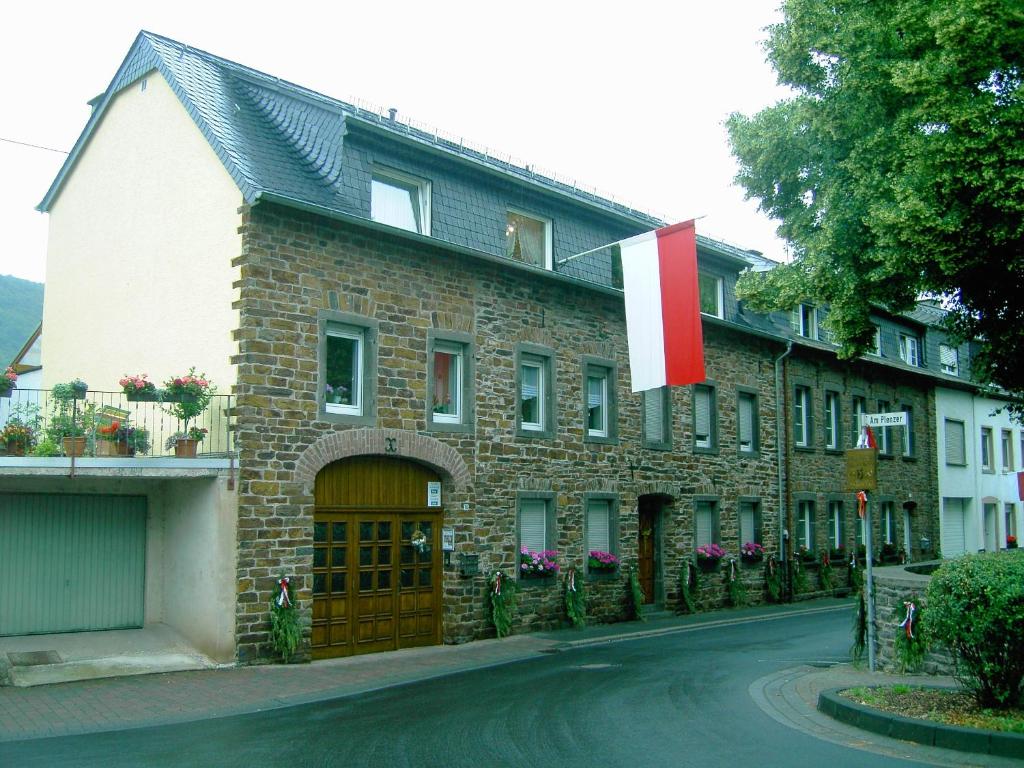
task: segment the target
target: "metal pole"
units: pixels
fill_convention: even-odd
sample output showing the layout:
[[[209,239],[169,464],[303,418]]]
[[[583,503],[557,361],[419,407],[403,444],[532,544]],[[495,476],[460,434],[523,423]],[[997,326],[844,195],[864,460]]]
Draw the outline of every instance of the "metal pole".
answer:
[[[872,547],[871,507],[869,502],[865,507],[865,537],[864,535],[866,554],[866,583],[867,629],[868,659],[870,672],[875,672],[876,665],[875,660],[875,618],[873,588]]]

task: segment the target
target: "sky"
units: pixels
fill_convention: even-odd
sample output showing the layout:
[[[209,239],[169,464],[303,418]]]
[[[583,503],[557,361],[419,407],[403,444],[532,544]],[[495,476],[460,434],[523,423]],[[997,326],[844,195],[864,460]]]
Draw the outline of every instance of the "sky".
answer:
[[[786,245],[775,236],[775,226],[733,181],[737,168],[729,150],[724,121],[733,110],[749,115],[787,96],[764,57],[764,27],[778,20],[776,0],[722,0],[714,4],[638,0],[628,3],[523,0],[505,4],[440,0],[425,2],[201,2],[186,0],[165,4],[114,1],[91,3],[9,3],[0,40],[0,73],[5,101],[0,114],[0,273],[44,282],[48,217],[35,210],[63,162],[74,143],[89,117],[87,101],[105,90],[140,30],[148,30],[335,98],[386,109],[398,108],[399,117],[466,140],[672,222],[698,217],[697,232],[783,261]]]

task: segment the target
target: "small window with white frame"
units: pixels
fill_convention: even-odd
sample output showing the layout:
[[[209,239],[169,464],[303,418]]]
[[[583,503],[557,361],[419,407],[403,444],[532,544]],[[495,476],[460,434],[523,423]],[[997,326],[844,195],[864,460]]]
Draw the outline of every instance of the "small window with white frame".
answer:
[[[720,318],[724,317],[724,283],[723,278],[708,274],[698,273],[698,282],[700,309],[701,313],[714,317]]]
[[[362,404],[363,361],[365,338],[363,330],[359,328],[332,324],[327,327],[325,335],[325,372],[324,405],[326,412],[335,414],[357,416],[362,415]]]
[[[430,235],[430,182],[392,169],[376,168],[372,171],[371,184],[371,220],[424,235]]]
[[[940,368],[942,372],[954,376],[959,376],[958,348],[954,346],[940,343],[939,348]]]
[[[844,546],[843,517],[843,501],[834,499],[828,501],[828,540],[830,549],[834,552],[838,550]]]
[[[518,497],[518,514],[517,527],[519,552],[531,552],[539,554],[554,549],[555,533],[554,494],[549,492],[529,492]]]
[[[694,449],[700,451],[710,451],[716,449],[717,425],[717,413],[714,388],[706,385],[693,385]]]
[[[1001,430],[1001,468],[1003,472],[1010,472],[1013,468],[1013,459],[1012,430]]]
[[[737,428],[738,452],[746,454],[758,453],[759,449],[759,443],[758,396],[752,392],[740,391],[737,394]]]
[[[902,409],[905,415],[906,423],[902,428],[902,454],[904,458],[910,458],[915,455],[914,422],[912,406],[906,405]]]
[[[983,472],[994,472],[993,443],[993,432],[991,427],[981,427],[981,464]]]
[[[909,365],[916,367],[920,367],[920,355],[919,338],[914,335],[901,333],[899,337],[899,351],[901,360]]]
[[[793,326],[796,333],[800,336],[805,338],[818,340],[818,316],[816,307],[808,304],[800,304],[794,309],[793,318]]]
[[[838,393],[834,391],[826,391],[824,397],[824,417],[825,449],[830,450],[839,450],[841,437],[841,425],[840,398]]]
[[[473,410],[473,389],[474,381],[470,348],[470,336],[455,331],[430,329],[428,333],[427,408],[427,429],[446,432],[463,432],[472,430]]]
[[[879,454],[884,455],[892,455],[892,427],[881,427],[876,431]],[[885,413],[889,412],[890,403],[887,401],[879,400],[877,403],[878,413]]]
[[[796,545],[798,550],[802,548],[809,551],[813,551],[815,547],[815,532],[814,528],[815,518],[815,501],[807,499],[797,500],[796,531]]]
[[[530,358],[524,358],[520,364],[520,415],[521,429],[529,431],[542,431],[545,427],[545,405],[546,391],[543,361]]]
[[[608,370],[588,365],[586,379],[587,417],[587,435],[591,437],[609,437],[609,379]]]
[[[793,414],[793,438],[795,446],[801,448],[810,448],[812,427],[811,412],[811,395],[810,388],[799,384],[794,391]]]
[[[894,501],[883,501],[881,504],[881,523],[883,539],[883,543],[888,544],[895,544],[896,540],[896,529],[895,506]]]
[[[867,414],[867,400],[865,396],[859,395],[855,395],[851,398],[853,430],[853,443],[855,446],[862,432],[861,417]]]
[[[550,220],[520,211],[509,209],[507,213],[505,255],[509,258],[546,269],[552,269],[552,225]]]

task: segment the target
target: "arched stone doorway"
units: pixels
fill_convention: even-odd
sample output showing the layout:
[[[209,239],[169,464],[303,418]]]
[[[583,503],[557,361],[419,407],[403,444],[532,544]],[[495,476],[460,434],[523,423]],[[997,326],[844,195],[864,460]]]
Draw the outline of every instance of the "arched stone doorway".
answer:
[[[427,506],[428,484],[442,481],[435,471],[415,461],[383,456],[355,456],[328,464],[316,474],[314,485],[313,610],[311,644],[312,658],[325,658],[441,643],[441,570],[440,537],[443,508]]]

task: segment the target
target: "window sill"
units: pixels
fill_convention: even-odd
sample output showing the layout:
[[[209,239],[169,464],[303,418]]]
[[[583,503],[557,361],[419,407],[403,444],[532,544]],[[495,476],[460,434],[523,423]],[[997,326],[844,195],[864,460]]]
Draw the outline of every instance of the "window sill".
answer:
[[[332,413],[321,409],[319,416],[320,420],[335,424],[341,424],[365,426],[376,426],[376,414],[362,415],[355,415]]]
[[[795,445],[793,448],[794,452],[811,453],[817,452],[815,448],[808,446],[801,446]]]
[[[436,422],[428,418],[426,425],[426,430],[431,432],[448,433],[470,433],[474,432],[474,425],[471,423],[458,423]]]
[[[643,441],[642,446],[644,449],[660,451],[672,451],[672,444],[662,442],[656,443]]]
[[[585,434],[583,439],[584,443],[611,445],[618,445],[619,441],[618,437],[613,435],[611,436],[600,436]]]
[[[918,457],[915,455],[905,455],[901,457],[904,462],[912,463],[916,463],[918,461]]]
[[[891,461],[895,459],[894,455],[890,453],[878,453],[878,459]]]
[[[518,438],[524,438],[536,440],[551,440],[555,437],[553,431],[544,431],[524,430],[517,427],[515,435]]]
[[[694,446],[692,450],[694,454],[714,455],[718,455],[720,452],[718,446],[706,447],[702,447]]]
[[[761,450],[740,450],[736,453],[739,457],[749,459],[756,459],[760,458]]]
[[[840,456],[844,454],[843,450],[839,448],[830,447],[826,447],[823,451],[827,454]]]

